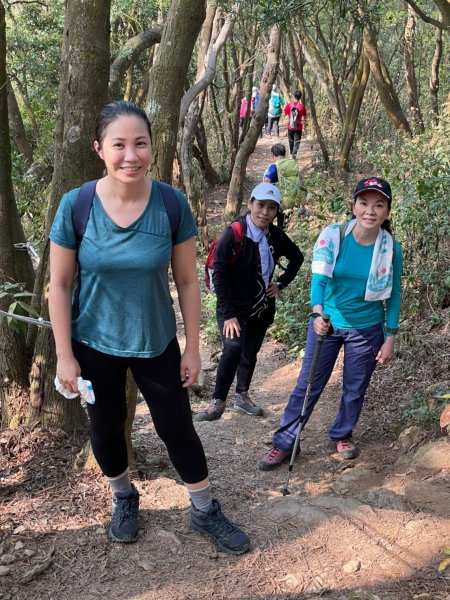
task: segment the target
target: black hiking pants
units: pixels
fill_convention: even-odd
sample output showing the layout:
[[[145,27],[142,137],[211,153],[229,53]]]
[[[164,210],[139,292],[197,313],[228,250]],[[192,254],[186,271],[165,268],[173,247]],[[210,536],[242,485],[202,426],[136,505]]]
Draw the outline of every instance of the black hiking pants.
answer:
[[[301,140],[302,135],[302,131],[300,131],[288,130],[288,140],[290,152],[292,158],[296,159]]]
[[[236,393],[245,392],[249,390],[257,360],[257,356],[265,336],[269,323],[261,319],[251,318],[244,320],[239,319],[241,330],[240,337],[226,338],[223,333],[224,318],[218,311],[217,320],[223,343],[223,350],[218,367],[213,397],[225,401],[236,375]]]
[[[177,339],[175,337],[160,356],[151,358],[121,357],[105,354],[77,341],[73,341],[74,354],[80,365],[82,377],[92,382],[95,398],[95,405],[87,405],[90,422],[92,448],[96,459],[103,473],[109,477],[116,477],[126,470],[128,463],[125,429],[125,423],[127,415],[126,394],[126,384],[127,370],[130,369],[137,385],[148,405],[157,434],[166,445],[170,459],[183,481],[187,483],[197,483],[206,478],[208,474],[204,450],[193,425],[187,390],[182,387],[180,373],[180,351]]]

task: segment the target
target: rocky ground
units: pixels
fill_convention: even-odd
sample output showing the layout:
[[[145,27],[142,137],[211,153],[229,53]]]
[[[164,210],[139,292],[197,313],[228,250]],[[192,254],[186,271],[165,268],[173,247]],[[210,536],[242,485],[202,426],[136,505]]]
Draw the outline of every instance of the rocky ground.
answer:
[[[408,350],[404,350],[393,364],[375,372],[356,437],[361,453],[357,461],[343,462],[328,445],[327,429],[333,419],[340,396],[340,368],[339,364],[304,434],[301,456],[297,459],[291,481],[291,496],[282,497],[280,490],[286,478],[286,467],[271,473],[258,472],[255,464],[268,445],[300,366],[288,356],[284,348],[269,339],[263,346],[254,380],[253,397],[265,410],[265,417],[253,418],[227,411],[219,422],[196,424],[208,457],[214,491],[225,511],[244,527],[253,540],[251,552],[238,558],[219,554],[209,540],[190,532],[188,525],[188,497],[155,433],[145,404],[139,404],[133,434],[141,477],[136,483],[141,495],[141,534],[137,545],[111,545],[105,536],[111,501],[107,485],[99,474],[74,467],[81,442],[60,432],[30,431],[0,432],[0,600],[87,600],[102,599],[165,600],[296,600],[326,598],[332,600],[448,600],[450,596],[450,569],[441,573],[437,570],[450,544],[450,441],[433,427],[405,426],[404,415],[414,396],[428,394],[432,403],[434,394],[431,385],[444,380],[449,362],[449,326],[432,327],[424,323]],[[205,383],[193,399],[194,411],[206,406],[214,375],[209,349],[204,346]],[[264,139],[252,158],[249,187],[260,178],[272,140]],[[224,196],[220,188],[214,192],[217,203]],[[304,161],[311,147],[304,141]]]

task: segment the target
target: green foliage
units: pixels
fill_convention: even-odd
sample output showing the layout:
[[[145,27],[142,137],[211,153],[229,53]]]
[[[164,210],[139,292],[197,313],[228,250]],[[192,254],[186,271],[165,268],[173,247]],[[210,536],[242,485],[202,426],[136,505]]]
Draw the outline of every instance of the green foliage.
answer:
[[[404,411],[403,416],[404,419],[408,424],[413,423],[425,429],[430,429],[437,426],[436,425],[439,421],[440,411],[435,407],[430,407],[425,398],[422,394],[417,393],[413,398],[408,408]]]
[[[394,200],[392,214],[396,238],[401,242],[404,256],[404,292],[402,304],[402,313],[404,318],[419,316],[427,309],[446,307],[450,300],[450,249],[448,243],[450,236],[450,117],[442,117],[441,123],[438,127],[412,139],[389,140],[375,149],[367,147],[366,153],[374,166],[374,171],[385,177],[391,183]]]
[[[305,256],[305,260],[298,274],[294,280],[287,288],[283,290],[277,302],[277,310],[274,322],[269,331],[271,336],[278,341],[287,345],[296,355],[302,350],[306,338],[307,316],[310,311],[309,301],[310,273],[311,258],[309,250],[312,245],[314,235],[309,223],[303,221],[288,234],[297,244]]]
[[[40,4],[14,5],[7,10],[7,66],[9,75],[16,94],[28,134],[36,146],[42,148],[51,143],[53,134],[59,78],[59,61],[64,19],[64,3],[60,0],[55,0],[43,8]]]
[[[34,295],[31,293],[26,291],[24,284],[12,282],[0,282],[0,300],[3,305],[9,303],[8,313],[12,315],[31,316],[37,317],[39,316],[33,308],[25,301],[30,299]],[[0,318],[6,318],[9,326],[16,330],[16,331],[25,337],[27,330],[27,325],[23,322],[18,321],[10,317],[6,317],[0,314]]]
[[[202,305],[201,328],[202,334],[205,336],[209,343],[214,345],[220,343],[220,338],[216,318],[216,296],[212,293],[205,289],[204,288],[202,295]]]

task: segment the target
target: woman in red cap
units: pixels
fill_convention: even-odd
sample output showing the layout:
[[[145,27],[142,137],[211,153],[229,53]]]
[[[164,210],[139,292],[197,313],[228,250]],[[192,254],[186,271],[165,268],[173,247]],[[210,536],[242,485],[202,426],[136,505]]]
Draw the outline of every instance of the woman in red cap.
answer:
[[[402,263],[401,245],[393,239],[388,218],[392,200],[390,184],[377,176],[359,181],[355,190],[352,204],[353,218],[350,222],[332,224],[322,231],[314,247],[312,267],[311,298],[312,309],[304,358],[298,380],[282,416],[280,426],[273,436],[273,446],[260,461],[259,467],[262,471],[276,468],[290,456],[299,427],[299,419],[303,405],[316,337],[325,336],[310,393],[309,404],[306,408],[304,423],[307,421],[333,370],[340,348],[344,346],[343,392],[338,413],[329,433],[338,453],[347,460],[357,457],[357,449],[352,440],[352,433],[358,421],[367,388],[376,364],[386,364],[393,357],[394,337],[398,330],[400,306]],[[330,320],[324,320],[323,315],[327,315]]]

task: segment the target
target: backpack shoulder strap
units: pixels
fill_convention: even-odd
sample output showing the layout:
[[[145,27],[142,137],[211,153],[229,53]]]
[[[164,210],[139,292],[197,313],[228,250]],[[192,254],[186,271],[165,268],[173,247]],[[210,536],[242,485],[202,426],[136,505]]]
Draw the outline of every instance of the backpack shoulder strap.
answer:
[[[74,230],[75,233],[77,246],[79,246],[84,235],[95,195],[97,180],[92,180],[82,184],[80,188],[72,209],[72,218]]]
[[[348,221],[346,221],[344,222],[339,224],[340,241],[340,245],[344,239],[346,230],[348,225]]]
[[[180,204],[173,188],[173,187],[166,183],[162,182],[157,182],[161,192],[164,204],[168,217],[170,225],[172,237],[172,245],[175,244],[178,231],[181,219],[181,209]]]
[[[239,221],[233,221],[230,226],[232,230],[235,242],[242,242],[245,234],[244,228],[243,224]]]
[[[245,238],[245,228],[244,224],[240,221],[233,221],[230,226],[232,230],[234,241],[233,247],[234,251],[234,256],[235,260],[238,257],[242,250]]]

